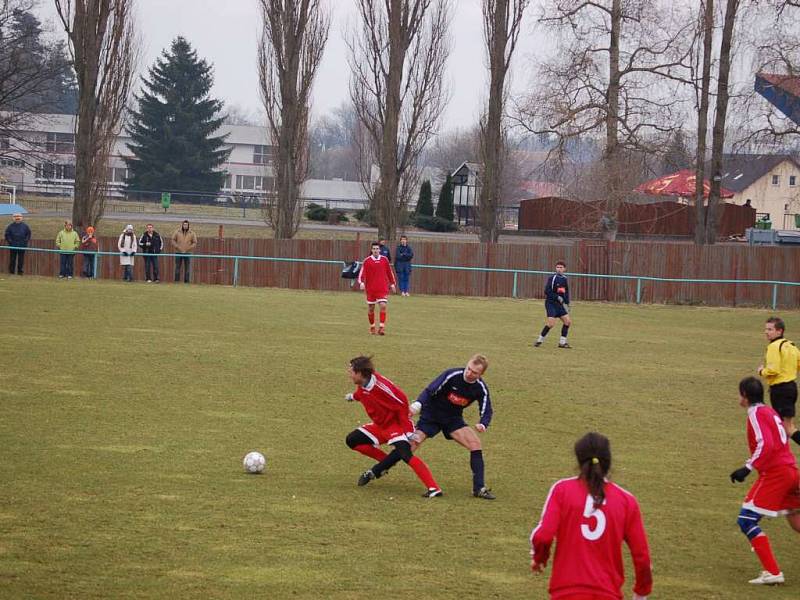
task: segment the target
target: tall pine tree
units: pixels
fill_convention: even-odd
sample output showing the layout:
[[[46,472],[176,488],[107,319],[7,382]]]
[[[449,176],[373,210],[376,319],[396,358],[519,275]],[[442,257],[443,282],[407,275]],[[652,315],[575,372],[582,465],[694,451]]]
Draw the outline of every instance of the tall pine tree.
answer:
[[[454,191],[451,174],[448,174],[445,181],[440,190],[435,215],[443,219],[450,221],[454,221],[454,202],[453,197]]]
[[[213,136],[223,122],[222,102],[209,96],[213,81],[212,67],[204,60],[200,59],[184,37],[177,37],[149,71],[149,77],[143,80],[144,87],[138,99],[139,111],[135,112],[129,126],[132,142],[128,147],[134,156],[125,159],[129,170],[128,191],[147,192],[177,191],[218,193],[223,184],[225,175],[219,168],[228,158],[230,151],[225,145],[225,136]]]
[[[433,216],[432,192],[430,180],[425,180],[421,185],[416,210],[416,214],[420,215]]]

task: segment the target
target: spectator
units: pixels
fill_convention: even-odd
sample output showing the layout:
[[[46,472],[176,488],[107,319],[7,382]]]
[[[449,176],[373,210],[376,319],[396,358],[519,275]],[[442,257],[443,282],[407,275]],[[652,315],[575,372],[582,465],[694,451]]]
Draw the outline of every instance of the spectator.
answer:
[[[120,263],[123,267],[123,281],[133,282],[133,273],[134,258],[135,254],[138,250],[138,246],[134,231],[133,225],[129,224],[120,236],[118,242],[118,249],[120,253]]]
[[[95,259],[98,248],[98,241],[95,235],[95,228],[91,226],[87,227],[84,235],[81,239],[80,249],[83,254],[83,264],[81,273],[81,277],[94,278]]]
[[[386,257],[391,265],[392,259],[391,253],[385,238],[379,238],[380,251],[380,255]]]
[[[180,229],[175,232],[172,237],[172,244],[176,252],[175,266],[174,281],[177,282],[180,280],[181,266],[183,263],[184,279],[184,283],[190,283],[190,257],[197,244],[197,237],[194,232],[190,230],[189,221],[184,219]]]
[[[413,250],[408,244],[407,236],[403,235],[400,238],[400,244],[396,247],[395,264],[395,269],[398,279],[399,288],[402,296],[409,296],[409,285],[411,270],[411,262],[414,256]]]
[[[76,231],[73,230],[73,226],[71,221],[65,221],[64,228],[58,233],[55,243],[57,249],[61,251],[60,256],[60,265],[59,278],[65,278],[72,279],[74,271],[74,260],[75,252],[78,248],[80,244],[80,239]]]
[[[146,224],[146,231],[141,237],[138,244],[144,255],[146,282],[159,282],[159,266],[158,255],[162,252],[163,246],[163,242],[159,233],[155,231],[152,224]]]
[[[7,244],[18,249],[10,249],[9,273],[14,274],[23,275],[25,250],[20,248],[27,248],[29,242],[31,237],[31,231],[28,225],[23,222],[23,217],[21,213],[14,213],[13,218],[13,222],[9,224],[5,230],[4,237]]]

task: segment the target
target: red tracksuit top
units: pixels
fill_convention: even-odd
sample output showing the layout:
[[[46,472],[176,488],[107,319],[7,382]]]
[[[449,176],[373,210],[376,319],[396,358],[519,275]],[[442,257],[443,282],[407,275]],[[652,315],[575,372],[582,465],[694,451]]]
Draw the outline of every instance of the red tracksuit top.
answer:
[[[796,462],[788,443],[788,439],[780,417],[774,409],[763,404],[748,406],[747,435],[751,456],[746,463],[748,467],[762,473],[777,467],[790,466],[796,466]]]
[[[615,484],[607,482],[605,486],[605,502],[596,512],[585,481],[576,477],[556,482],[552,487],[545,502],[540,522],[531,533],[531,553],[537,563],[547,563],[553,539],[557,538],[549,589],[552,599],[579,594],[591,594],[616,600],[623,598],[622,588],[624,581],[622,542],[626,542],[631,552],[635,571],[634,592],[645,597],[652,591],[652,577],[649,550],[638,503],[634,496]]]
[[[359,283],[364,283],[367,293],[371,293],[375,295],[383,295],[388,294],[390,285],[396,285],[394,273],[388,260],[385,256],[380,255],[377,259],[371,255],[364,259],[358,278]]]
[[[403,432],[414,432],[414,425],[409,415],[409,407],[407,397],[403,391],[387,378],[374,371],[370,380],[363,386],[358,386],[352,397],[362,404],[373,423],[386,430],[399,425]]]

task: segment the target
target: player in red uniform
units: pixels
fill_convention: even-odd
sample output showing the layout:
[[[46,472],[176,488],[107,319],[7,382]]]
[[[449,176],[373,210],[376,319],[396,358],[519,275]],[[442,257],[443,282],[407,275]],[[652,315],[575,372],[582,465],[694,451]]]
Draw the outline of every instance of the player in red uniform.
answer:
[[[348,372],[353,383],[357,385],[356,391],[346,396],[347,401],[358,401],[363,405],[372,422],[360,427],[348,434],[346,442],[351,449],[379,461],[383,460],[387,455],[379,447],[384,444],[392,445],[402,458],[412,469],[427,488],[424,497],[431,498],[441,496],[442,492],[425,463],[420,459],[412,454],[410,439],[414,431],[414,423],[410,418],[408,401],[405,393],[392,382],[375,371],[370,357],[360,356],[350,360]]]
[[[371,255],[364,259],[358,278],[361,289],[366,291],[366,299],[368,306],[368,317],[370,325],[370,334],[376,334],[374,309],[376,303],[380,305],[380,318],[377,333],[384,336],[387,316],[387,304],[390,289],[396,292],[396,279],[390,263],[386,257],[381,255],[381,245],[377,242],[371,242]]]
[[[787,433],[777,412],[763,403],[764,393],[762,383],[756,377],[747,377],[739,383],[740,406],[747,409],[747,438],[751,455],[744,465],[730,474],[731,482],[743,482],[753,468],[759,472],[758,478],[746,495],[737,522],[743,532],[748,538],[763,567],[761,574],[748,583],[759,585],[771,585],[783,583],[785,579],[772,552],[769,540],[758,525],[762,516],[775,517],[785,514],[790,525],[795,531],[800,532],[800,477],[796,461],[789,446]]]
[[[545,502],[540,522],[531,533],[531,570],[536,573],[542,572],[546,565],[554,538],[558,539],[549,588],[550,598],[561,600],[619,600],[623,598],[622,588],[624,576],[621,546],[624,539],[631,552],[635,571],[634,600],[644,600],[652,589],[652,574],[648,545],[637,500],[633,495],[606,479],[611,463],[610,440],[598,433],[588,433],[575,443],[575,453],[580,471],[579,476],[558,481],[552,486]]]

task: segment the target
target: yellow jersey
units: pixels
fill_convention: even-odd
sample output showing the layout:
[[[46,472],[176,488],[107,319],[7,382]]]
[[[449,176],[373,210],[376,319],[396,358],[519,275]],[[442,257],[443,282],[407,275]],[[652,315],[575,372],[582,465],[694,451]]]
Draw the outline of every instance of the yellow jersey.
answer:
[[[770,387],[782,383],[793,381],[797,378],[798,366],[800,359],[800,350],[790,341],[783,338],[777,338],[768,344],[765,357],[764,366],[759,373],[767,382]]]

